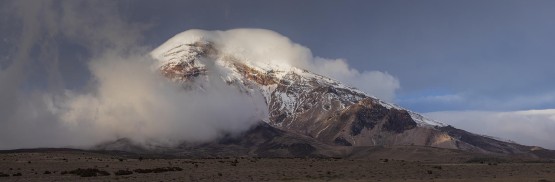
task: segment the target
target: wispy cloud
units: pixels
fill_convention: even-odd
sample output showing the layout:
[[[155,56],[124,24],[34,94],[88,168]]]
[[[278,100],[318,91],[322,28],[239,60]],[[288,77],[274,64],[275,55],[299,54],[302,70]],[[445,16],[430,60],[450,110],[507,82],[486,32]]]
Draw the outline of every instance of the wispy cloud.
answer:
[[[471,110],[494,111],[511,111],[515,110],[552,108],[551,104],[555,103],[555,93],[551,92],[524,94],[505,96],[491,97],[483,95],[483,93],[471,92],[462,92],[464,93],[428,95],[421,96],[415,95],[405,96],[401,95],[397,102],[402,105],[420,112],[429,112],[447,110]]]

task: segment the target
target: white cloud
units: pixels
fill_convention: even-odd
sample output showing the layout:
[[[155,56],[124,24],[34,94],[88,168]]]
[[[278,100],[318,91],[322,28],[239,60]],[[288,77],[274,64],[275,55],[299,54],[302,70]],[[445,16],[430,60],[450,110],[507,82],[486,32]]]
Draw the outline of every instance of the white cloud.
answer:
[[[234,30],[220,31],[189,30],[176,35],[161,46],[153,51],[152,55],[156,58],[164,51],[184,43],[192,43],[199,40],[203,40],[213,42],[222,51],[240,59],[252,62],[279,64],[289,65],[301,68],[338,80],[386,101],[392,101],[395,96],[395,91],[400,88],[399,80],[395,77],[385,72],[377,71],[360,71],[348,65],[348,61],[341,59],[327,59],[313,56],[310,49],[293,42],[288,38],[273,31],[261,29],[232,29]]]
[[[507,112],[466,111],[447,111],[427,113],[425,115],[429,117],[468,131],[502,138],[512,140],[525,145],[534,145],[541,146],[546,148],[555,149],[555,142],[553,142],[553,138],[555,138],[555,109],[548,109],[546,110],[530,110]]]
[[[242,93],[237,89],[230,87],[222,80],[217,79],[209,80],[196,80],[192,88],[187,90],[179,85],[164,78],[150,68],[154,60],[139,56],[123,57],[117,54],[110,54],[91,61],[90,68],[97,83],[92,92],[84,93],[70,94],[65,102],[61,103],[61,120],[70,127],[75,127],[79,129],[84,125],[89,126],[89,130],[97,131],[93,136],[87,137],[108,140],[120,137],[126,137],[142,143],[154,142],[156,144],[172,145],[184,141],[198,142],[211,140],[227,133],[235,134],[247,130],[254,124],[267,117],[267,111],[260,108],[266,108],[262,95],[255,93],[248,95]],[[197,89],[196,84],[202,84],[202,89]]]
[[[465,98],[460,95],[456,94],[450,94],[446,95],[442,95],[428,96],[412,99],[407,101],[420,102],[442,102],[446,103],[461,102],[465,100]]]
[[[381,99],[390,102],[395,98],[395,91],[400,88],[399,80],[395,77],[385,72],[377,71],[364,71],[362,72],[349,66],[346,60],[340,59],[331,60],[318,57],[312,60],[312,65],[309,69],[317,73],[331,77],[349,85],[353,86]]]
[[[246,130],[255,123],[267,117],[264,100],[260,94],[252,93],[249,97],[218,79],[202,82],[204,90],[199,89],[185,90],[178,85],[162,78],[156,71],[149,69],[155,61],[148,57],[148,52],[141,42],[141,27],[125,21],[118,13],[115,2],[67,1],[58,4],[51,1],[11,1],[17,12],[33,12],[18,14],[14,17],[24,22],[16,58],[4,69],[0,70],[0,113],[2,117],[0,121],[0,149],[44,147],[85,147],[123,137],[132,139],[138,142],[162,145],[171,145],[184,141],[204,141],[213,139],[223,134],[234,134]],[[22,90],[20,86],[28,81],[24,78],[29,71],[45,65],[50,65],[58,62],[58,45],[50,36],[57,36],[65,38],[70,42],[83,46],[91,56],[85,59],[92,75],[86,87],[79,90],[68,90],[64,88],[52,89]],[[36,45],[44,64],[30,64],[36,56],[30,49]],[[57,73],[59,69],[47,69]]]

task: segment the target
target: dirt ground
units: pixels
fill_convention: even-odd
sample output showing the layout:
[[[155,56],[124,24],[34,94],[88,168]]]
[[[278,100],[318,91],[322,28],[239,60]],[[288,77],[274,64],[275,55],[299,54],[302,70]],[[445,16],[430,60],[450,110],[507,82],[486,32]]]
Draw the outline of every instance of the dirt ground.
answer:
[[[243,158],[191,159],[172,159],[126,158],[119,155],[112,155],[78,151],[58,151],[54,152],[26,152],[0,153],[0,181],[500,181],[529,181],[540,182],[555,181],[555,163],[518,163],[512,162],[442,163],[409,161],[389,159],[323,159],[307,158],[285,159]]]

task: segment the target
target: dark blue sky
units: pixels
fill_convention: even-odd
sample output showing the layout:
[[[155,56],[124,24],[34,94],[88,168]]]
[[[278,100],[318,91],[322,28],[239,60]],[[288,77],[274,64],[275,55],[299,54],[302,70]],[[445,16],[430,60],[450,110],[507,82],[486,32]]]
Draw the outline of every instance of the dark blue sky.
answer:
[[[156,46],[178,32],[192,28],[207,29],[262,28],[274,30],[311,49],[315,56],[330,58],[345,58],[351,66],[361,70],[376,70],[388,72],[400,80],[401,88],[397,93],[397,103],[401,105],[420,112],[447,110],[509,110],[554,108],[555,104],[555,84],[551,83],[555,75],[555,50],[555,1],[513,1],[507,0],[475,1],[386,1],[198,1],[194,2],[166,1],[162,4],[152,5],[150,1],[140,2],[132,1],[125,6],[124,11],[133,21],[146,21],[154,24],[147,38],[147,42]]]
[[[194,1],[166,0],[157,2],[149,0],[137,1],[119,1],[119,11],[126,21],[150,25],[144,36],[144,43],[152,47],[156,47],[177,33],[190,29],[226,30],[236,28],[260,28],[273,30],[288,37],[295,42],[310,48],[315,56],[327,58],[345,58],[352,67],[362,71],[376,70],[386,72],[398,78],[401,86],[395,95],[397,104],[419,112],[454,110],[478,110],[505,111],[555,108],[555,84],[551,83],[555,75],[555,20],[555,1],[543,0],[522,1],[518,0],[420,1],[398,1],[394,0],[374,1],[221,1],[210,0]],[[77,61],[61,65],[67,87],[71,87],[73,82],[83,82],[87,79],[86,66]],[[60,39],[60,55],[70,57],[85,57],[78,46]],[[4,27],[2,34],[4,47],[9,47],[12,29]],[[63,71],[74,69],[79,71]]]

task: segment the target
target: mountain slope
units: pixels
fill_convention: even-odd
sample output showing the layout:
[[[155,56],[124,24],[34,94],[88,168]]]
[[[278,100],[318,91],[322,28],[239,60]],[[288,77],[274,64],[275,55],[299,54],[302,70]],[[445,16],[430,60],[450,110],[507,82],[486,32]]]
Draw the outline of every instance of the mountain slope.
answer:
[[[209,80],[216,76],[226,81],[230,86],[234,86],[246,93],[255,92],[260,92],[264,95],[268,108],[269,117],[266,121],[270,126],[299,135],[307,136],[329,145],[358,146],[382,146],[409,145],[428,146],[477,152],[487,153],[531,155],[532,147],[501,141],[467,132],[424,117],[418,114],[382,101],[354,88],[349,87],[329,78],[287,65],[280,65],[243,59],[227,52],[219,50],[219,46],[211,42],[200,40],[193,42],[179,41],[179,35],[152,52],[152,56],[158,61],[159,68],[164,76],[183,84],[187,84],[196,80]]]
[[[116,141],[101,144],[94,147],[93,150],[110,151],[125,151],[145,155],[157,155],[162,154],[167,156],[201,158],[238,156],[261,157],[321,157],[346,156],[351,149],[332,146],[321,143],[309,137],[283,131],[273,127],[264,122],[260,122],[245,132],[238,135],[226,135],[215,141],[200,143],[183,143],[175,147],[147,146],[137,144],[130,140],[126,139],[120,139]]]

